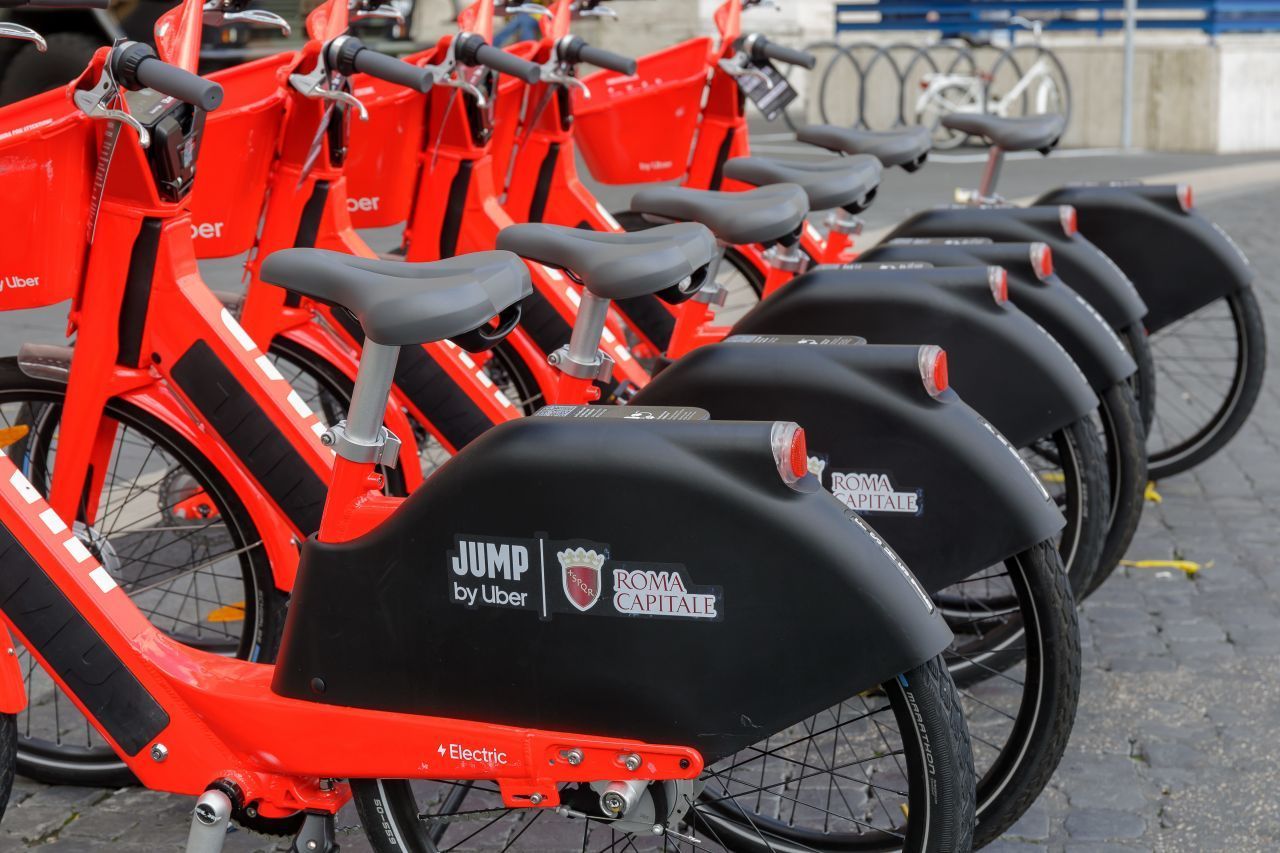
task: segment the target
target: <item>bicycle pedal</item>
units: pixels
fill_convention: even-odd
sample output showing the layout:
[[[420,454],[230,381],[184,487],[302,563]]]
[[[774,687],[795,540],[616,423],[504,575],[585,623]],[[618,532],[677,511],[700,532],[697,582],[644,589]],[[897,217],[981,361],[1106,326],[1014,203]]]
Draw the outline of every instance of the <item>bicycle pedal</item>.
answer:
[[[291,853],[337,853],[341,850],[336,840],[334,816],[328,813],[308,812],[291,849]]]

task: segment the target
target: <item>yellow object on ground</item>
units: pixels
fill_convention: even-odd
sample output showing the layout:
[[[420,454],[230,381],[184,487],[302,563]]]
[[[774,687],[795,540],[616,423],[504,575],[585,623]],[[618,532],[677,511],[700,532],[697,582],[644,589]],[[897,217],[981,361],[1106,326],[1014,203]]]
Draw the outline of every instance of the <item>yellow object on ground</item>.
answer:
[[[1213,561],[1204,564],[1186,560],[1121,560],[1120,565],[1134,568],[1147,569],[1175,569],[1183,572],[1189,576],[1197,573],[1204,568],[1209,568],[1213,566]]]
[[[230,622],[243,621],[245,617],[245,602],[240,602],[218,608],[209,613],[205,620],[212,623],[225,623]]]
[[[9,427],[0,427],[0,449],[6,448],[25,438],[29,432],[29,427],[26,425],[18,425]]]

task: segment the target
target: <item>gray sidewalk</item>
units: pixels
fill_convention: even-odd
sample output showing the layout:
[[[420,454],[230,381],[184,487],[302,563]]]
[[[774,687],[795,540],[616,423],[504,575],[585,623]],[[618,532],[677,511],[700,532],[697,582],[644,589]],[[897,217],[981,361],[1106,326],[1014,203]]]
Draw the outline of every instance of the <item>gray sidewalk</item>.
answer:
[[[1274,380],[1268,384],[1251,421],[1228,449],[1193,472],[1159,483],[1160,503],[1148,503],[1130,560],[1188,560],[1204,566],[1195,576],[1167,568],[1125,568],[1118,573],[1083,607],[1084,681],[1079,718],[1066,756],[1050,787],[1006,840],[989,849],[1150,850],[1260,850],[1280,847],[1280,737],[1280,465],[1280,393]],[[0,830],[0,850],[113,851],[180,850],[187,832],[191,800],[147,792],[46,787],[20,780]],[[1261,272],[1260,296],[1272,330],[1280,329],[1280,289],[1271,274],[1280,267],[1280,242],[1274,237],[1280,213],[1280,191],[1271,188],[1202,199],[1201,208],[1239,242]],[[0,354],[12,353],[24,336],[58,334],[61,320],[19,326],[0,314]],[[228,851],[273,850],[277,842],[240,831],[229,838]],[[956,182],[981,167],[938,164],[934,187]],[[367,850],[362,837],[343,837],[343,851]],[[1269,368],[1273,377],[1280,368],[1274,347]],[[1161,165],[1153,174],[1187,167]],[[343,814],[340,823],[355,824],[354,816]],[[1021,194],[1013,180],[1008,195]],[[1077,162],[1081,175],[1092,170]]]

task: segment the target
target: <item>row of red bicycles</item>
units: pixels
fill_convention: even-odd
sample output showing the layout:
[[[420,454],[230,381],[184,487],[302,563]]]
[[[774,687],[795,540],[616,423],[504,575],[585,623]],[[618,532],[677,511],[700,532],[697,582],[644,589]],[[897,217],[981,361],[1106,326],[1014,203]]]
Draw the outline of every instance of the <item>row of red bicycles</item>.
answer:
[[[966,203],[917,213],[864,253],[853,247],[886,168],[924,166],[930,133],[809,126],[796,135],[825,154],[785,160],[750,155],[747,105],[772,118],[796,96],[779,67],[814,61],[743,26],[753,0],[726,0],[715,13],[717,32],[635,60],[594,47],[571,30],[599,0],[555,0],[540,11],[541,40],[493,48],[495,4],[477,0],[434,48],[399,59],[359,40],[360,20],[395,13],[371,0],[323,0],[307,18],[304,46],[200,78],[195,72],[202,35],[246,11],[239,0],[184,0],[157,22],[154,45],[122,41],[102,50],[71,85],[0,109],[0,173],[7,244],[0,310],[70,303],[67,347],[25,343],[0,371],[0,599],[10,652],[0,669],[0,804],[17,772],[51,783],[141,786],[196,797],[187,851],[219,852],[231,826],[293,838],[296,851],[338,850],[337,812],[352,801],[376,851],[698,849],[746,851],[967,850],[999,838],[1039,796],[1060,760],[1074,721],[1081,672],[1076,606],[1113,572],[1136,530],[1148,481],[1187,470],[1231,440],[1257,399],[1266,345],[1248,263],[1224,234],[1195,211],[1188,187],[1073,184],[1016,207],[995,194],[1004,153],[1055,147],[1065,120],[958,115],[943,120],[992,144],[987,169]],[[642,184],[625,211],[608,211],[577,176],[580,158],[600,183]],[[241,290],[212,291],[199,261],[246,257]],[[0,35],[40,42],[40,34],[11,24]],[[398,234],[381,254],[364,240]],[[260,9],[257,26],[288,27]]]

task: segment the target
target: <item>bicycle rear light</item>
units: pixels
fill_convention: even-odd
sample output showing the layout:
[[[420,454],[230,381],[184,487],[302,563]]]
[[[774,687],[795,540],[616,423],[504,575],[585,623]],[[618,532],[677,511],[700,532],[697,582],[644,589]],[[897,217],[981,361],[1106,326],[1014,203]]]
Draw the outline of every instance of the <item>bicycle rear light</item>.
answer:
[[[1078,232],[1078,216],[1076,208],[1071,205],[1059,205],[1059,217],[1064,233],[1068,236],[1075,236]]]
[[[778,471],[783,481],[789,486],[795,486],[808,472],[808,456],[804,430],[797,423],[780,421],[773,424],[770,437],[773,454]]]
[[[1046,280],[1053,274],[1054,268],[1051,248],[1047,244],[1038,242],[1031,244],[1030,252],[1032,265],[1038,278],[1042,281]]]
[[[949,389],[949,381],[946,351],[937,345],[926,345],[920,347],[918,351],[918,363],[921,377],[925,388],[930,395],[936,398]]]
[[[1176,189],[1176,197],[1183,211],[1190,213],[1194,206],[1194,193],[1191,184],[1179,184]]]
[[[988,282],[995,302],[999,305],[1004,305],[1008,300],[1008,274],[1005,268],[998,266],[993,266],[988,268]]]

